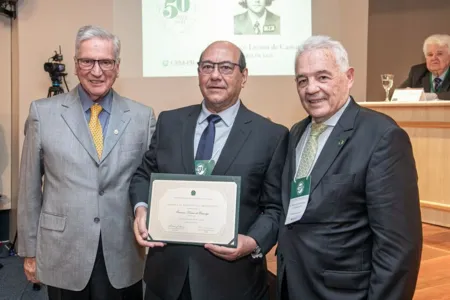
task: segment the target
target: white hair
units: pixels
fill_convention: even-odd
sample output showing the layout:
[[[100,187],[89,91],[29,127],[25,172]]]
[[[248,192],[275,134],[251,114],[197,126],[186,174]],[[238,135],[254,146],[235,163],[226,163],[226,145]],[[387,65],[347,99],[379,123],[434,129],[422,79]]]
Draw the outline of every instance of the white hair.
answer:
[[[333,51],[335,58],[335,60],[339,67],[341,72],[346,72],[349,68],[348,53],[340,42],[334,40],[327,36],[318,35],[316,36],[312,36],[307,39],[298,47],[297,53],[295,59],[296,64],[299,57],[304,53],[309,51],[321,49]]]
[[[114,55],[116,61],[120,61],[120,56],[121,44],[119,38],[113,34],[106,30],[100,27],[91,25],[87,25],[80,28],[78,32],[76,37],[75,48],[75,55],[77,55],[80,48],[82,42],[88,40],[95,38],[98,38],[103,40],[112,41],[113,45]]]
[[[450,54],[450,36],[446,34],[434,34],[425,39],[423,46],[423,52],[426,57],[427,47],[430,45],[434,44],[440,46],[447,46],[449,52]]]

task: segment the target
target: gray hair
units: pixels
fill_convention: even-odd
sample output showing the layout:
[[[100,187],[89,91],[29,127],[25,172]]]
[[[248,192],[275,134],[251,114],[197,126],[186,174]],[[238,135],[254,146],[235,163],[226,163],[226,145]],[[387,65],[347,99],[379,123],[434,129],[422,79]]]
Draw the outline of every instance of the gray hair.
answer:
[[[311,36],[301,44],[298,48],[297,53],[295,59],[297,65],[298,58],[304,53],[309,51],[321,49],[326,50],[331,50],[334,54],[336,62],[339,67],[341,72],[346,72],[349,68],[349,64],[348,53],[340,42],[334,40],[327,36],[318,35],[316,36]]]
[[[434,34],[425,39],[423,46],[423,52],[426,57],[427,46],[434,44],[441,46],[447,46],[449,52],[450,54],[450,36],[446,34]]]
[[[113,45],[114,55],[114,59],[119,62],[120,56],[121,44],[119,38],[113,34],[106,30],[100,27],[91,25],[87,25],[80,28],[78,32],[76,37],[75,48],[75,55],[77,55],[80,48],[82,42],[88,40],[95,38],[98,38],[103,40],[112,41]]]

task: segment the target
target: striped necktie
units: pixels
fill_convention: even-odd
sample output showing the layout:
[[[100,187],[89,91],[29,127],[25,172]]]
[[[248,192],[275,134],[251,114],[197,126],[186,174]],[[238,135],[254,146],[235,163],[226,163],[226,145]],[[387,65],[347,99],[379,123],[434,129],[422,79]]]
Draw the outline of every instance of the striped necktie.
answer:
[[[435,78],[434,79],[434,90],[436,93],[439,89],[440,85],[442,81],[442,79],[438,77],[437,77]]]
[[[296,178],[302,178],[308,176],[312,167],[317,153],[318,147],[318,139],[321,134],[327,129],[327,125],[323,124],[311,123],[311,131],[305,146],[302,152],[299,165],[297,172]]]

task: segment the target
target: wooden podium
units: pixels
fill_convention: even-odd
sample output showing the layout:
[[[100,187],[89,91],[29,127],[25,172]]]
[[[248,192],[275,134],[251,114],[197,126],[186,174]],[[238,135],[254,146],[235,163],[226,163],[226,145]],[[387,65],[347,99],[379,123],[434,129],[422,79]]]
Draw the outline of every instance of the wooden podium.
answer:
[[[419,189],[422,217],[422,222],[449,227],[450,227],[450,101],[431,101],[427,102],[359,102],[360,105],[383,113],[393,118],[409,135],[412,143],[419,179]]]

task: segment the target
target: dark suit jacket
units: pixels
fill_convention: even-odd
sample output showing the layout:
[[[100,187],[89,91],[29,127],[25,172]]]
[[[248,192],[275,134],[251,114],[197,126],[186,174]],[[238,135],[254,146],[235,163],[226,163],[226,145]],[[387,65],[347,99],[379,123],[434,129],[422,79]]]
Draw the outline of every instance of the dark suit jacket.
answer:
[[[281,206],[281,176],[287,149],[288,129],[250,111],[242,103],[229,136],[213,171],[212,175],[241,176],[241,185],[239,227],[239,233],[253,237],[262,249],[264,255],[276,244]],[[163,248],[149,250],[144,277],[147,286],[155,296],[165,300],[177,300],[188,273],[193,300],[223,299],[248,300],[262,299],[263,295],[267,295],[267,272],[265,260],[255,260],[248,256],[233,262],[223,260],[215,256],[201,246],[191,246],[169,244]],[[151,145],[131,182],[130,191],[132,206],[141,201],[147,201],[150,175],[154,173],[194,174],[194,135],[197,119],[201,110],[201,104],[160,113]]]
[[[312,119],[308,118],[294,125],[290,133],[287,159],[283,173],[283,211],[281,219],[278,250],[278,277],[280,286],[286,276],[290,299],[307,300],[331,299],[336,300],[401,300],[412,299],[415,288],[421,256],[422,236],[416,168],[410,141],[406,132],[387,116],[359,106],[352,99],[327,141],[312,171],[311,193],[307,207],[302,219],[290,225],[284,225],[289,203],[289,190],[295,171],[295,149],[304,131]]]
[[[252,23],[251,19],[248,12],[247,12],[234,16],[234,35],[250,35],[255,34]],[[271,12],[268,9],[265,22],[261,28],[262,32],[265,35],[269,34],[280,35],[280,17]]]
[[[424,91],[428,93],[431,92],[431,86],[430,82],[431,72],[429,72],[426,66],[426,63],[415,65],[411,68],[408,77],[398,88],[408,88],[406,87],[415,88],[424,88]],[[442,83],[439,92],[436,93],[439,99],[444,100],[450,100],[450,77],[448,74],[445,79]]]

